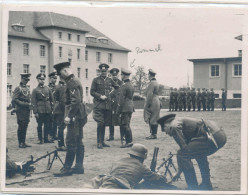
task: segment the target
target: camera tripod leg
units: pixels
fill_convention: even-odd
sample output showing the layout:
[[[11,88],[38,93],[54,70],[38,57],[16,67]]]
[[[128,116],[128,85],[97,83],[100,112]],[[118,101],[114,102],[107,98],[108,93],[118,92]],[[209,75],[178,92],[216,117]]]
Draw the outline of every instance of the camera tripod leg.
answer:
[[[58,154],[57,152],[57,158],[59,159],[63,166],[64,166],[64,164],[59,155]]]
[[[48,166],[48,170],[50,170],[54,161],[56,156],[54,152],[54,154],[51,162]]]

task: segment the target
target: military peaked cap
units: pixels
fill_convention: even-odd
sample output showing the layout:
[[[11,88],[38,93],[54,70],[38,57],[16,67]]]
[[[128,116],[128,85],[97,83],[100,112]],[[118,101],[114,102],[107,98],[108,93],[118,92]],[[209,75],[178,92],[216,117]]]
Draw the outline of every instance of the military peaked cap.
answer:
[[[63,68],[68,67],[70,66],[70,62],[61,62],[63,63],[59,63],[55,65],[54,66],[55,70],[56,68],[57,74],[58,75],[60,75],[60,72]]]
[[[165,123],[167,123],[165,122],[172,118],[174,119],[176,115],[177,114],[168,114],[158,119],[157,122],[161,125],[163,125]]]
[[[36,79],[45,79],[46,77],[47,76],[43,73],[39,73],[36,77]]]
[[[131,73],[131,71],[127,69],[123,68],[121,68],[121,73],[125,75],[130,75]]]
[[[156,72],[154,70],[150,69],[148,71],[150,72],[148,73],[154,76],[156,75]]]
[[[110,71],[110,73],[114,76],[118,75],[119,71],[120,70],[116,68],[112,68]]]
[[[107,64],[100,64],[99,67],[100,70],[103,71],[107,71],[109,67],[109,65]]]
[[[31,80],[28,78],[32,75],[29,73],[21,73],[20,76],[21,74],[21,78],[25,79],[27,81]]]
[[[51,73],[48,75],[51,79],[51,76],[53,78],[57,78],[57,72],[55,71]]]

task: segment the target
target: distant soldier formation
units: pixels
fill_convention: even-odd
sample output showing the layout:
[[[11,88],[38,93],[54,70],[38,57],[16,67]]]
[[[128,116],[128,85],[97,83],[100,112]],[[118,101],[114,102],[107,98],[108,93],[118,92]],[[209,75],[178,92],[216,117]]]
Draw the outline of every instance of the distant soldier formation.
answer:
[[[209,89],[203,88],[197,88],[197,92],[193,86],[190,90],[189,86],[186,90],[186,88],[179,88],[179,90],[176,88],[173,89],[171,86],[170,90],[169,103],[169,111],[214,111],[215,109],[215,97],[216,99],[215,93],[213,88]],[[222,111],[226,111],[226,92],[222,87]]]

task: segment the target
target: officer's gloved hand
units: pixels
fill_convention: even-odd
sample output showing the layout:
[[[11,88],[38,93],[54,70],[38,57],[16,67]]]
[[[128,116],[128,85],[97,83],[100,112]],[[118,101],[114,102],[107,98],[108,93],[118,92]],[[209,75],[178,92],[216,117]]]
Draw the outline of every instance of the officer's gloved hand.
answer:
[[[107,98],[107,96],[103,95],[102,95],[99,97],[103,100],[106,100]]]
[[[69,117],[65,117],[64,121],[65,125],[71,124],[70,123],[70,118]]]

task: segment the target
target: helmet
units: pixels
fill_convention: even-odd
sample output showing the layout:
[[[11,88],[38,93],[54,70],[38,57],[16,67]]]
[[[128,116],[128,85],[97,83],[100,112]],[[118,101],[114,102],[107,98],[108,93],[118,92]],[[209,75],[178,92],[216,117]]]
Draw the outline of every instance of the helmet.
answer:
[[[131,149],[131,151],[127,154],[130,154],[141,158],[146,159],[147,157],[148,150],[147,149],[144,145],[140,144],[136,143],[138,144],[134,144]]]

